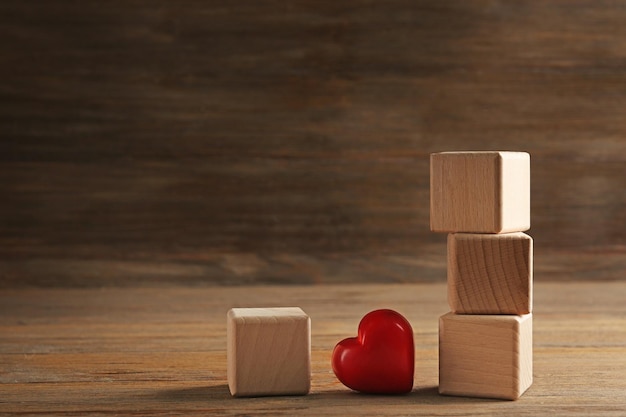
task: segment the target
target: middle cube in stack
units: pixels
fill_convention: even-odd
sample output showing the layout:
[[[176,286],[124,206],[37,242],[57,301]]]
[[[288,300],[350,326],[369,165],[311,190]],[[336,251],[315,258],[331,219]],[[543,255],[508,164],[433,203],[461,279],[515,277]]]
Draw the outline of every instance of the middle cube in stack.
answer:
[[[452,312],[441,317],[439,334],[440,370],[439,392],[443,394],[511,399],[517,399],[532,383],[532,275],[533,245],[532,238],[522,232],[530,228],[530,156],[522,152],[445,152],[431,155],[431,230],[438,232],[451,232],[448,236],[448,301]]]
[[[448,301],[452,312],[460,314],[526,314],[532,312],[533,239],[523,232],[500,234],[484,234],[452,233],[447,236],[447,263]]]

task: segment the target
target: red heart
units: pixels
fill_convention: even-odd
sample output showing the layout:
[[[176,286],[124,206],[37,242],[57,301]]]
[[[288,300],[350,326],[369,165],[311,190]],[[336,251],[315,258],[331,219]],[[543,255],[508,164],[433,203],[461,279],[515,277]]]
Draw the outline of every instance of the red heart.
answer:
[[[335,346],[332,356],[332,365],[334,373],[343,384],[354,390],[366,393],[387,394],[397,394],[410,392],[413,386],[414,372],[414,350],[413,331],[408,321],[400,314],[392,310],[384,309],[373,311],[364,316],[358,327],[358,336],[342,340]]]

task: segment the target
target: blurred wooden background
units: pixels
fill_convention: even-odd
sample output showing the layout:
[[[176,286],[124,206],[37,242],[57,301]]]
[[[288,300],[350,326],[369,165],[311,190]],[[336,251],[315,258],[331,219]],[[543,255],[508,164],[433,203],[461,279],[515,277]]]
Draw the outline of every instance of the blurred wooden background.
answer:
[[[532,154],[532,228],[529,232],[535,239],[535,279],[626,279],[626,6],[615,1],[287,1],[37,1],[0,2],[0,286],[94,286],[121,285],[438,281],[445,280],[445,236],[428,231],[428,154],[446,150],[525,150]]]

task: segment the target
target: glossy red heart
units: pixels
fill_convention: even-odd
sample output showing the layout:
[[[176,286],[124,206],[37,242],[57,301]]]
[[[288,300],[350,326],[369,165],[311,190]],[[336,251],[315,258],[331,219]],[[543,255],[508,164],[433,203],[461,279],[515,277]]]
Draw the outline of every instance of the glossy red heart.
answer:
[[[410,392],[413,386],[414,372],[414,348],[413,331],[408,321],[400,314],[392,310],[384,309],[373,311],[364,316],[358,327],[358,336],[342,340],[335,346],[332,356],[332,365],[334,373],[343,384],[354,390],[366,393],[385,394],[397,394]]]

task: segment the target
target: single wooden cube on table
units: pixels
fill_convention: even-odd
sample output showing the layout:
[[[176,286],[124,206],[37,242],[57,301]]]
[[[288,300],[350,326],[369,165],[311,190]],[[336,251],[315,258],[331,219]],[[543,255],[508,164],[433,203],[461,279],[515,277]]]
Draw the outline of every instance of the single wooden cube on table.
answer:
[[[281,307],[279,308],[232,308],[227,315],[227,375],[230,392],[235,396],[305,395],[310,391],[311,359],[310,317],[301,309],[296,307]]]
[[[517,399],[531,386],[533,378],[532,353],[532,314],[520,315],[471,315],[449,313],[439,318],[439,393],[446,395],[477,397],[513,400]]]
[[[460,314],[526,314],[532,312],[533,272],[533,241],[531,237],[521,232],[500,234],[480,234],[458,233],[449,234],[447,242],[447,263],[448,301],[452,312]]]
[[[445,152],[430,154],[430,226],[433,232],[499,233],[524,231],[530,229],[530,155],[525,152],[482,151],[478,152]]]

